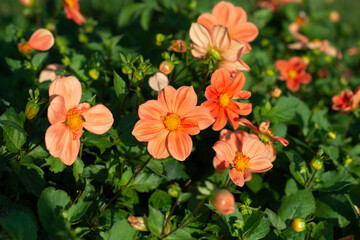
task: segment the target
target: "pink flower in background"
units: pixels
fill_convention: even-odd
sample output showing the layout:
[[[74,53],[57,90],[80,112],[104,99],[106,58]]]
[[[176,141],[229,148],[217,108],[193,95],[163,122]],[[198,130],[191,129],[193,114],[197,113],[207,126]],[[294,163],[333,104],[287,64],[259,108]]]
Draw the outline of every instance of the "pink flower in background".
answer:
[[[232,73],[240,71],[249,71],[250,69],[246,63],[241,60],[241,57],[245,49],[245,44],[235,40],[231,40],[230,35],[227,28],[223,26],[214,26],[213,30],[210,32],[202,25],[198,23],[192,23],[189,34],[191,39],[193,43],[193,48],[191,52],[194,57],[198,59],[205,60],[210,56],[219,61],[219,68],[224,68]]]
[[[80,9],[79,0],[63,0],[64,6],[64,11],[66,15],[66,18],[71,19],[76,23],[81,26],[82,25],[86,22],[86,18],[81,14]]]
[[[246,48],[244,53],[250,52],[250,46],[249,42],[253,41],[258,35],[258,30],[254,23],[247,22],[247,14],[242,7],[236,7],[231,3],[222,1],[215,5],[212,11],[212,14],[208,13],[204,13],[199,16],[197,22],[203,25],[208,30],[210,34],[213,30],[214,26],[220,25],[226,27],[227,27],[230,37],[230,38],[246,44]]]
[[[214,144],[213,149],[215,150],[217,158],[226,161],[232,167],[229,171],[229,175],[233,182],[237,185],[241,187],[244,185],[244,182],[250,180],[252,176],[251,175],[252,172],[256,173],[268,171],[273,165],[268,157],[269,151],[265,145],[258,139],[258,137],[252,134],[251,135],[243,131],[238,131],[234,133],[227,130],[223,130],[223,137],[218,141]]]
[[[331,11],[329,15],[329,19],[330,21],[335,23],[340,21],[340,14],[336,11]]]
[[[61,77],[61,75],[56,75],[55,71],[58,70],[64,70],[67,68],[63,65],[57,64],[51,64],[47,66],[42,70],[39,76],[39,81],[40,83],[48,80],[53,81],[56,79]]]
[[[51,101],[48,110],[48,118],[51,125],[46,131],[45,138],[46,147],[51,155],[60,159],[65,165],[72,165],[76,159],[80,149],[80,139],[84,128],[93,133],[98,134],[103,134],[109,130],[113,123],[113,115],[104,105],[100,104],[91,107],[89,103],[81,103],[79,104],[82,93],[82,89],[79,80],[72,76],[57,79],[52,82],[49,89],[49,95],[52,100]]]
[[[337,95],[332,98],[333,105],[332,108],[334,110],[338,110],[342,113],[348,113],[356,109],[360,101],[360,86],[358,86],[354,92],[354,94],[352,91],[348,90],[342,90],[341,95]]]
[[[150,87],[155,91],[159,91],[163,89],[165,87],[169,85],[169,81],[167,76],[164,74],[159,72],[157,73],[156,73],[152,76],[149,78],[149,82],[148,82]]]
[[[283,146],[287,146],[289,143],[286,139],[276,136],[274,136],[271,129],[269,129],[270,122],[261,122],[259,126],[259,127],[254,126],[250,121],[244,118],[240,118],[242,119],[239,119],[239,124],[240,124],[251,129],[255,135],[257,135],[262,142],[263,142],[270,152],[268,157],[273,162],[276,158],[276,150],[274,146],[273,142],[278,142],[282,144]]]

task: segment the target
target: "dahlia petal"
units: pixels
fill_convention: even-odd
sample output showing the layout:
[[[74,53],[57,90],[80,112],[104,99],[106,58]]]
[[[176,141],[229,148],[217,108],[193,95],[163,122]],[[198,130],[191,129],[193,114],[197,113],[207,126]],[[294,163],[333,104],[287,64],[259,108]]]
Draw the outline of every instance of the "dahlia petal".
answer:
[[[274,141],[276,141],[280,143],[284,146],[287,146],[289,144],[288,140],[287,140],[284,138],[282,138],[277,136],[273,136],[270,138]]]
[[[251,97],[251,92],[249,91],[240,91],[236,93],[235,93],[233,97],[233,99],[247,99]]]
[[[189,86],[181,86],[176,92],[174,97],[173,106],[172,108],[174,113],[181,117],[185,116],[188,113],[193,111],[197,103],[197,96],[192,86],[188,87]]]
[[[287,88],[291,91],[294,92],[298,91],[300,87],[300,83],[298,81],[292,80],[287,80],[286,83]]]
[[[67,114],[67,112],[65,108],[65,101],[63,97],[61,96],[56,96],[53,100],[52,99],[48,108],[48,113],[47,113],[49,121],[52,124],[54,124],[58,122],[65,122]]]
[[[206,88],[205,92],[205,96],[208,100],[217,101],[218,101],[218,99],[219,95],[217,90],[214,85],[210,85]]]
[[[221,55],[224,60],[227,61],[233,62],[239,60],[241,57],[245,49],[246,45],[243,43],[235,40],[231,40],[231,46],[225,49],[226,51]]]
[[[221,173],[230,166],[229,163],[223,160],[222,160],[215,156],[213,159],[213,165],[217,172]]]
[[[197,121],[193,119],[190,119],[186,118],[188,119],[183,119],[181,122],[181,124],[178,130],[190,135],[196,135],[200,133],[200,129]]]
[[[81,98],[82,92],[82,90],[81,85],[78,79],[72,76],[68,76],[70,77],[65,77],[54,80],[51,84],[49,88],[49,95],[51,99],[55,97],[55,95],[59,95],[64,97],[65,101],[65,107],[67,111],[79,104]]]
[[[148,82],[150,87],[155,91],[159,91],[165,87],[169,85],[169,81],[167,76],[164,74],[160,72],[157,73],[156,73],[151,77],[150,77]]]
[[[152,140],[158,137],[162,134],[165,129],[165,127],[162,121],[160,120],[139,120],[135,125],[132,134],[138,141],[142,141],[143,142]]]
[[[81,26],[82,25],[87,21],[85,17],[82,15],[80,11],[74,8],[68,8],[67,13],[67,15],[66,13],[68,19],[72,19],[75,23]]]
[[[298,78],[300,83],[306,84],[310,83],[312,79],[312,76],[308,73],[302,72],[304,73],[299,74]]]
[[[249,171],[245,171],[244,176],[244,181],[247,182],[245,181],[249,181],[253,178],[252,177],[251,171],[247,170]]]
[[[223,1],[222,1],[217,4],[214,7],[212,11],[212,13],[221,25],[227,26],[231,25],[231,23],[236,19],[234,19],[236,15],[235,8],[235,6],[231,3]]]
[[[239,115],[231,110],[232,109],[226,108],[225,111],[226,116],[234,130],[236,131],[239,125],[239,124],[237,120],[239,119]]]
[[[226,142],[222,140],[220,140],[216,142],[212,148],[214,149],[216,153],[218,158],[227,162],[230,164],[233,163],[234,157],[235,159],[235,154],[230,145]]]
[[[207,128],[212,124],[214,123],[215,119],[211,116],[210,112],[206,107],[202,106],[196,106],[192,112],[190,112],[184,116],[184,120],[185,120],[189,119],[197,121],[198,126],[200,130],[206,129]]]
[[[153,157],[157,159],[160,159],[167,158],[170,154],[167,148],[166,147],[166,140],[169,133],[170,132],[164,129],[165,130],[161,131],[160,135],[152,140],[150,140],[147,147],[149,154]]]
[[[181,131],[173,131],[168,135],[167,142],[167,146],[168,150],[172,156],[176,159],[180,161],[184,161],[190,155],[192,148],[193,145],[191,137],[187,134]]]
[[[239,72],[233,80],[228,87],[226,91],[230,98],[235,98],[232,96],[236,95],[240,95],[240,93],[241,93],[246,81],[245,78],[244,74],[241,72]]]
[[[213,130],[218,131],[224,128],[227,122],[227,119],[224,108],[220,107],[219,108],[219,112],[215,119],[215,121],[212,128]]]
[[[161,116],[166,116],[167,112],[167,110],[165,106],[162,105],[160,101],[154,100],[150,100],[140,105],[138,111],[139,118],[145,120],[145,119],[154,120],[160,120],[161,118]]]
[[[40,83],[45,81],[50,80],[52,81],[61,76],[57,75],[56,76],[55,70],[64,70],[65,68],[65,66],[58,64],[50,64],[43,70],[42,70],[39,76],[39,81]]]
[[[238,109],[234,108],[231,109],[235,110],[233,111],[239,114],[240,115],[244,116],[249,115],[252,111],[252,104],[250,103],[242,103],[231,101],[234,103],[238,106]]]
[[[264,172],[270,170],[272,167],[273,166],[271,162],[268,158],[266,155],[266,157],[262,156],[256,156],[252,158],[251,158],[248,163],[249,163],[249,170],[252,172]]]
[[[202,103],[201,106],[206,107],[210,112],[212,118],[216,118],[218,116],[220,109],[220,105],[219,107],[218,102],[208,101],[206,101]]]
[[[231,35],[232,39],[233,39],[247,43],[253,41],[258,35],[258,29],[255,24],[248,22],[239,22],[236,27],[231,29]]]
[[[284,72],[289,70],[289,65],[288,61],[284,60],[277,60],[275,63],[275,68],[277,68],[280,72]]]
[[[257,136],[251,135],[250,135],[244,140],[243,147],[243,153],[251,159],[258,155],[266,158],[269,154],[269,151],[264,144],[259,140]]]
[[[269,128],[270,122],[268,121],[266,122],[261,122],[259,125],[259,131],[262,133],[267,134],[267,132]]]
[[[256,134],[260,133],[259,132],[258,128],[254,125],[247,119],[243,118],[241,118],[238,120],[239,124],[240,124],[250,129]]]
[[[193,56],[194,57],[198,59],[201,59],[206,58],[207,54],[207,51],[200,47],[196,45],[194,45],[192,46],[195,48],[191,49],[191,53]]]
[[[83,116],[85,120],[83,124],[83,127],[89,131],[94,133],[97,134],[103,134],[108,131],[111,127],[114,121],[113,116],[111,112],[108,108],[101,104],[99,104],[86,110],[82,112],[82,116]]]
[[[241,187],[244,185],[244,176],[242,172],[234,168],[230,170],[229,171],[229,175],[233,182],[237,185]]]
[[[176,92],[175,88],[174,88],[171,86],[167,86],[160,91],[158,95],[158,101],[163,105],[163,109],[167,111],[168,112],[173,113],[173,102],[174,96]]]
[[[208,30],[202,25],[198,23],[192,23],[189,33],[191,39],[193,43],[197,45],[202,48],[206,49],[210,46],[211,42],[211,38]]]
[[[228,85],[230,85],[232,81],[230,74],[226,69],[222,68],[218,69],[217,69],[213,74],[211,78],[211,84],[215,89],[213,90],[217,91],[218,94],[224,93],[228,87]],[[217,98],[219,97],[218,95]]]
[[[276,158],[276,150],[274,144],[270,141],[264,145],[268,148],[269,152],[268,158],[272,163]]]
[[[34,49],[41,51],[46,51],[50,49],[54,44],[55,41],[53,35],[49,30],[45,29],[41,28],[43,29],[39,29],[33,33],[28,42],[29,46]]]
[[[211,38],[212,40],[212,46],[213,46],[221,52],[228,51],[229,47],[230,49],[231,41],[230,36],[227,28],[226,27],[217,25],[213,27],[212,32]],[[236,51],[235,55],[237,53]],[[224,55],[223,53],[222,56]]]
[[[198,17],[197,22],[202,25],[210,32],[212,31],[213,26],[218,25],[217,22],[217,20],[212,14],[208,13],[203,13]]]

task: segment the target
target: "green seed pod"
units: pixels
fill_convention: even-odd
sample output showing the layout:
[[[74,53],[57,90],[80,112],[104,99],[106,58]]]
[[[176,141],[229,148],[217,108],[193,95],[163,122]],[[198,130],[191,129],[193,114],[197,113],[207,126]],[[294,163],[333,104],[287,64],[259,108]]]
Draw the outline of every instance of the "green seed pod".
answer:
[[[34,118],[38,113],[40,109],[40,106],[36,103],[35,102],[30,100],[27,104],[25,110],[25,115],[28,120],[30,120]]]

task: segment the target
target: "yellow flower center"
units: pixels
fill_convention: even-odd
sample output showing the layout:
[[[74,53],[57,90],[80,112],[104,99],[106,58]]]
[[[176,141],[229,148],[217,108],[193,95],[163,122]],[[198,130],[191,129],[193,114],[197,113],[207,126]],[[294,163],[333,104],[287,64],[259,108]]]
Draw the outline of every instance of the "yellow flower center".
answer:
[[[292,69],[291,68],[288,72],[288,74],[289,78],[294,79],[296,78],[298,74],[297,71],[296,71]]]
[[[224,108],[228,106],[230,102],[230,98],[227,93],[223,93],[225,94],[221,94],[219,98],[219,105]]]
[[[167,116],[163,116],[162,119],[162,120],[165,126],[165,128],[171,131],[173,130],[177,130],[180,126],[181,122],[181,119],[175,114],[169,114]]]
[[[69,111],[66,118],[65,124],[70,127],[73,133],[77,131],[82,128],[82,125],[85,120],[81,115],[80,112],[72,111],[74,110],[69,110]]]
[[[74,8],[75,4],[73,0],[64,0],[64,4],[69,8]]]
[[[235,168],[243,173],[249,168],[249,163],[250,158],[243,154],[241,151],[236,153],[233,165]]]

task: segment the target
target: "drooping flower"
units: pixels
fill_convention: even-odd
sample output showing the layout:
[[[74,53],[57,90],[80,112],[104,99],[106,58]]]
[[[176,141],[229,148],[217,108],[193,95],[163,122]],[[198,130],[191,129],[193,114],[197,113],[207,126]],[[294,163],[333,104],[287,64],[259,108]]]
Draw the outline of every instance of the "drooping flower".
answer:
[[[261,141],[265,144],[269,151],[269,156],[268,156],[271,161],[274,161],[276,158],[276,150],[274,146],[273,142],[278,142],[282,144],[284,146],[286,146],[290,143],[285,139],[277,136],[273,136],[272,130],[270,129],[269,128],[270,122],[261,122],[259,126],[259,127],[254,126],[250,121],[244,118],[240,118],[238,122],[242,125],[251,129],[255,135],[257,135]]]
[[[249,42],[253,41],[258,35],[258,30],[254,23],[247,22],[247,14],[242,7],[236,7],[231,3],[222,1],[216,4],[212,10],[212,14],[208,13],[203,13],[198,17],[197,22],[201,24],[209,30],[210,36],[214,26],[221,25],[227,27],[229,32],[230,38],[242,42],[246,44],[245,53],[250,51],[250,46]]]
[[[235,40],[231,40],[230,35],[227,28],[223,26],[214,26],[211,33],[202,25],[198,23],[193,23],[190,29],[190,37],[193,43],[193,48],[195,48],[191,50],[192,55],[196,58],[203,60],[211,56],[219,62],[219,68],[223,68],[227,69],[230,73],[241,71],[249,71],[250,69],[246,63],[240,59],[245,49],[245,44],[241,42]]]
[[[139,231],[149,231],[146,225],[147,225],[147,217],[141,217],[129,216],[127,219],[131,226],[135,229]]]
[[[90,107],[90,103],[81,103],[79,104],[82,93],[81,85],[78,79],[72,76],[57,79],[52,82],[49,89],[49,95],[52,100],[51,101],[48,110],[48,118],[51,125],[47,130],[45,136],[45,140],[46,146],[51,155],[60,159],[64,164],[69,165],[73,164],[79,152],[80,146],[80,139],[84,128],[93,133],[98,134],[103,134],[109,130],[113,123],[113,117],[111,112],[104,105],[100,104]]]
[[[220,140],[215,143],[213,147],[216,153],[216,157],[229,163],[231,167],[229,171],[229,175],[233,182],[237,185],[241,187],[244,185],[244,182],[250,180],[252,172],[256,173],[263,172],[267,171],[272,168],[272,164],[268,157],[269,151],[265,145],[258,139],[258,137],[252,134],[248,134],[243,131],[237,131],[235,134],[230,132],[230,133],[224,130],[224,140]]]
[[[42,28],[34,32],[31,36],[28,42],[18,44],[18,48],[21,53],[28,53],[32,51],[33,49],[41,51],[46,51],[50,49],[54,44],[55,41],[53,35],[49,30]]]
[[[242,91],[243,87],[245,84],[245,78],[244,74],[240,72],[232,79],[229,72],[222,68],[214,72],[211,78],[211,85],[206,88],[205,95],[208,100],[201,104],[203,106],[208,108],[213,118],[215,118],[215,122],[213,125],[213,130],[218,131],[224,128],[228,119],[235,131],[238,127],[238,123],[237,120],[240,114],[244,116],[250,114],[252,110],[252,103],[240,103],[233,100],[238,99],[247,99],[251,96],[251,92],[247,91]]]
[[[49,64],[41,71],[39,77],[39,81],[40,83],[48,80],[54,81],[56,79],[61,77],[61,75],[56,75],[55,71],[58,70],[64,70],[67,68],[63,65],[57,64]]]
[[[286,85],[288,89],[294,92],[295,92],[300,88],[300,84],[308,84],[312,79],[311,75],[310,74],[305,72],[307,66],[301,58],[297,57],[293,57],[288,60],[290,61],[282,60],[278,60],[275,62],[275,66],[280,72],[279,80],[286,81]]]
[[[160,159],[168,157],[171,154],[176,160],[183,161],[190,155],[192,148],[192,141],[190,135],[196,135],[202,130],[210,126],[214,121],[207,108],[200,106],[196,106],[197,102],[197,96],[192,86],[191,87],[183,86],[176,90],[171,86],[167,86],[160,91],[157,100],[150,100],[139,106],[138,112],[140,120],[136,123],[132,133],[138,141],[149,142],[147,148],[149,153],[155,158]]]
[[[86,18],[81,14],[80,9],[79,0],[63,0],[64,7],[64,11],[66,15],[66,18],[71,19],[77,24],[81,26],[82,25],[86,22]]]
[[[233,194],[227,190],[226,189],[222,189],[216,193],[211,202],[217,211],[221,214],[226,215],[231,214],[235,212],[235,199]]]
[[[155,91],[159,91],[163,89],[165,87],[169,85],[169,81],[167,76],[164,74],[160,72],[156,73],[152,76],[149,78],[149,82],[148,82],[150,87]]]
[[[338,110],[342,113],[348,113],[356,109],[360,101],[360,86],[358,86],[354,92],[354,93],[350,90],[343,90],[340,95],[333,96],[332,100],[333,104],[332,109],[334,110]]]

